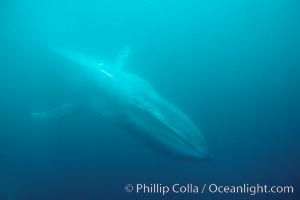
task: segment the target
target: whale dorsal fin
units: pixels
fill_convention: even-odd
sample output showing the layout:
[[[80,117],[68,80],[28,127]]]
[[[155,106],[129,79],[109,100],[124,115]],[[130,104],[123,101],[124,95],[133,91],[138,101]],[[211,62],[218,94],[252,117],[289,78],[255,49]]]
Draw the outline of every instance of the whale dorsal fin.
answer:
[[[126,61],[129,55],[131,50],[130,47],[131,46],[125,46],[119,53],[117,56],[116,60],[114,64],[114,68],[115,66],[116,70],[120,70],[120,72],[123,68],[124,64]]]

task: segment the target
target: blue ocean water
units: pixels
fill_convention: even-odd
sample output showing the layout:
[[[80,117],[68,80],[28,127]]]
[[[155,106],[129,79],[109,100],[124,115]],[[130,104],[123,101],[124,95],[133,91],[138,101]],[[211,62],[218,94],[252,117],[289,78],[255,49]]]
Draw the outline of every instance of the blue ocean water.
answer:
[[[123,1],[119,0],[73,0],[1,0],[0,5],[0,111],[0,200],[42,200],[136,199],[299,199],[299,188],[300,96],[299,92],[300,80],[300,3],[296,0],[262,0],[258,1],[218,0],[138,0]],[[77,97],[78,84],[82,79],[80,71],[49,50],[49,47],[62,47],[79,50],[113,62],[122,48],[129,45],[131,52],[124,66],[125,70],[146,80],[166,99],[188,115],[206,138],[212,159],[204,162],[193,162],[169,157],[147,148],[128,133],[115,127],[92,112],[79,111],[71,116],[45,121],[34,120],[29,113],[48,109]],[[126,184],[145,184],[159,184],[171,186],[177,183],[184,185],[191,184],[201,186],[205,184],[230,185],[243,185],[294,186],[294,194],[224,194],[207,192],[203,194],[181,193],[159,194],[127,193],[124,188]]]

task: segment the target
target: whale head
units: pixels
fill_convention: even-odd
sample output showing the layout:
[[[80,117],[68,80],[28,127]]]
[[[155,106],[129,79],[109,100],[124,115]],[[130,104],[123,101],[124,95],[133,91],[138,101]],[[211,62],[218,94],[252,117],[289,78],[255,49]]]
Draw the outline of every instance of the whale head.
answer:
[[[130,133],[140,140],[147,146],[154,150],[167,154],[173,157],[178,157],[190,160],[207,160],[211,158],[206,142],[203,135],[189,117],[175,106],[158,94],[148,82],[137,76],[126,73],[121,79],[123,90],[125,90],[127,96],[122,104],[123,106],[123,111],[126,115],[119,118],[119,124],[123,124],[123,129]]]

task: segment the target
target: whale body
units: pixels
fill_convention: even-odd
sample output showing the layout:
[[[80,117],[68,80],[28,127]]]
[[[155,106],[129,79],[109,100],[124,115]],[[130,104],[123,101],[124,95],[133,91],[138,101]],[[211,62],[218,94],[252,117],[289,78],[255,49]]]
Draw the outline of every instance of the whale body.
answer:
[[[32,113],[32,117],[45,118],[55,118],[71,114],[79,107],[83,107],[94,111],[114,124],[115,126],[132,135],[145,145],[151,149],[170,156],[195,160],[204,160],[210,158],[205,139],[197,127],[188,116],[157,93],[151,85],[143,79],[133,74],[123,70],[124,63],[129,54],[130,48],[126,47],[119,54],[115,63],[109,64],[97,59],[75,52],[55,48],[53,50],[65,59],[82,68],[84,72],[83,76],[87,77],[86,85],[89,92],[84,92],[77,94],[81,96],[80,101],[66,103],[54,109],[42,112]]]

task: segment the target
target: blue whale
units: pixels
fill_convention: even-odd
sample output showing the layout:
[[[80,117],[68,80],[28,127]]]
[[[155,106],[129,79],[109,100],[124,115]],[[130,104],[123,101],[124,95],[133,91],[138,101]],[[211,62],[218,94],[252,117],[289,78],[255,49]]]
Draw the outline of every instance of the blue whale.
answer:
[[[145,145],[155,151],[175,157],[191,160],[205,160],[210,158],[205,139],[195,124],[180,110],[158,94],[148,82],[141,78],[122,69],[130,51],[130,47],[125,47],[119,54],[115,62],[111,64],[106,63],[102,61],[80,53],[56,48],[52,49],[64,59],[71,62],[82,69],[82,74],[86,79],[85,85],[87,86],[89,92],[82,92],[78,94],[81,95],[80,101],[67,103],[48,111],[32,113],[32,117],[43,118],[53,118],[68,115],[77,110],[78,107],[90,109],[112,122],[115,126],[132,135]]]

